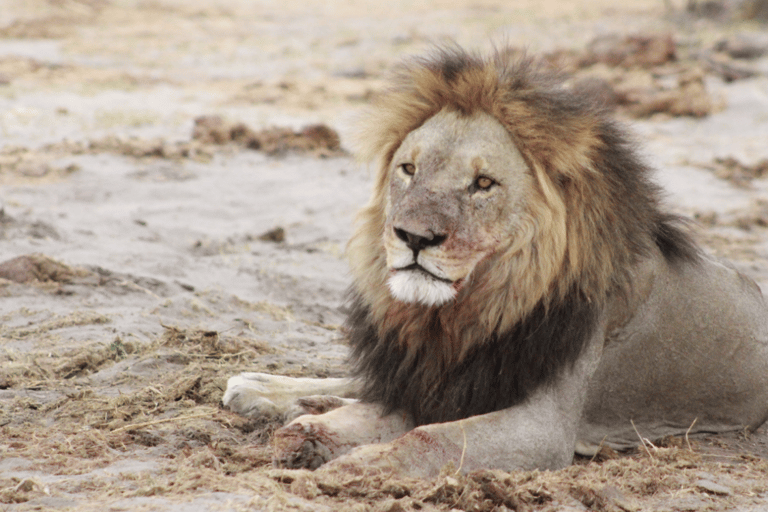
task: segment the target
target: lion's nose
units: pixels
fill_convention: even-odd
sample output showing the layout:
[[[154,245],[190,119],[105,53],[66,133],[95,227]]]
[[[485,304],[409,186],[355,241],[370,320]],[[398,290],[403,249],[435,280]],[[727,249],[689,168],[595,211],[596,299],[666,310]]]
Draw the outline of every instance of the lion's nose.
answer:
[[[399,228],[394,228],[394,231],[397,237],[404,242],[413,251],[417,252],[427,247],[432,247],[440,245],[446,240],[447,236],[430,232],[427,236],[411,233]]]

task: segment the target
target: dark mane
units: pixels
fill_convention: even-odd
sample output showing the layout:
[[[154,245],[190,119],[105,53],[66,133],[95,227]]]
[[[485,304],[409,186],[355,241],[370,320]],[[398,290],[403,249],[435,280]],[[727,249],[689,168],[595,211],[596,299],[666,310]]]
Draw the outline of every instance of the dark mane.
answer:
[[[399,346],[395,331],[380,338],[366,308],[358,296],[353,299],[347,323],[352,348],[351,357],[355,375],[362,383],[361,400],[383,404],[388,412],[402,410],[409,413],[417,424],[425,424],[450,421],[503,409],[521,403],[534,389],[551,382],[561,368],[576,360],[594,330],[597,311],[596,305],[585,300],[575,292],[558,306],[547,310],[542,306],[537,307],[526,319],[507,332],[498,334],[478,345],[461,361],[437,374],[433,370],[440,339],[434,339],[421,345],[415,354]]]

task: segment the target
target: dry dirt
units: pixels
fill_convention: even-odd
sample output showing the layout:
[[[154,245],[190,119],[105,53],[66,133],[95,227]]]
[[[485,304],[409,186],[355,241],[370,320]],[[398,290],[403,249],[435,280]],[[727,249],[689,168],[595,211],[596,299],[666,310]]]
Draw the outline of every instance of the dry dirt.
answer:
[[[711,251],[729,258],[766,289],[768,282],[768,40],[765,25],[745,15],[760,13],[759,2],[740,12],[732,2],[689,2],[691,13],[678,1],[429,0],[422,2],[290,2],[235,0],[4,0],[0,13],[0,510],[573,510],[768,510],[768,435],[766,431],[649,442],[632,454],[605,453],[557,472],[480,472],[461,477],[448,467],[437,480],[411,481],[387,474],[340,483],[306,472],[272,470],[268,441],[275,422],[246,420],[219,407],[226,378],[245,369],[308,376],[344,376],[343,299],[348,280],[343,254],[354,213],[367,199],[372,174],[347,155],[355,112],[382,87],[387,70],[400,59],[449,40],[483,51],[501,42],[537,55],[572,74],[574,88],[589,81],[633,128],[667,189],[671,207],[698,220],[698,237]]]

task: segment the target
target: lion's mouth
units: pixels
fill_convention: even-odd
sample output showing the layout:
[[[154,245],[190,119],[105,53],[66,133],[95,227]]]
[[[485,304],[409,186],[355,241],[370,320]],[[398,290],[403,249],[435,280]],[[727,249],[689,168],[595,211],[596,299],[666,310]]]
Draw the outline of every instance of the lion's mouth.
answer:
[[[409,271],[414,272],[418,272],[423,274],[435,280],[445,283],[450,284],[455,283],[449,279],[438,276],[429,271],[422,266],[415,262],[414,262],[406,266],[393,269],[393,272]]]

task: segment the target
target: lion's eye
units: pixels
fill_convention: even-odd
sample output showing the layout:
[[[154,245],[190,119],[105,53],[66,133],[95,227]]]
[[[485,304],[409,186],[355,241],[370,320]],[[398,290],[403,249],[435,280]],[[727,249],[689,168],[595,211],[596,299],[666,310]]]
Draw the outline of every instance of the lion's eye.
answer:
[[[399,166],[401,170],[405,175],[409,176],[413,176],[415,173],[415,168],[414,164],[408,163],[404,163]]]
[[[476,188],[480,190],[488,190],[497,183],[494,180],[488,177],[484,176],[479,176],[474,183]]]

